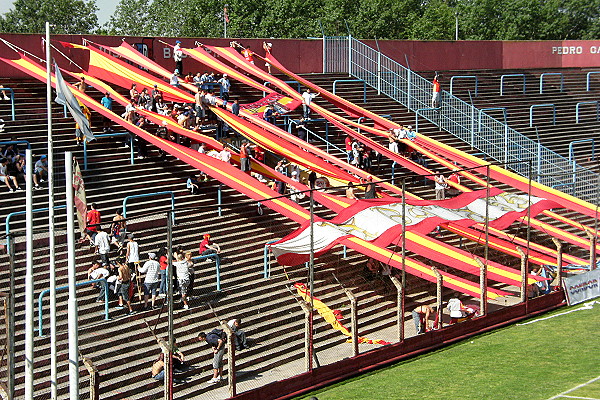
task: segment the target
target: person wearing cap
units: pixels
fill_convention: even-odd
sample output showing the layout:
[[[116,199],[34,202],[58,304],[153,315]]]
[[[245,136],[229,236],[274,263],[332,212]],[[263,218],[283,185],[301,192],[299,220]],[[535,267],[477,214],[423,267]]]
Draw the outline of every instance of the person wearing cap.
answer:
[[[48,176],[47,163],[47,157],[46,155],[42,155],[39,160],[35,163],[34,168],[34,172],[37,176],[38,180],[40,183],[44,182],[47,178]]]
[[[272,47],[273,47],[272,43],[263,41],[263,48],[265,51],[265,57],[269,57],[271,55]],[[268,62],[266,62],[265,65],[267,67],[269,75],[270,73],[271,75],[271,64]]]
[[[433,92],[432,94],[431,107],[433,108],[437,108],[440,106],[441,90],[441,86],[439,82],[440,75],[439,77],[439,75],[436,71],[436,74],[433,80],[432,85]]]
[[[158,294],[158,290],[160,282],[160,265],[157,259],[156,253],[150,252],[148,255],[148,259],[138,271],[141,274],[145,274],[144,283],[144,310],[148,310],[148,301],[151,295],[151,307],[155,309],[155,302]]]
[[[101,104],[108,110],[112,110],[112,106],[113,100],[111,96],[110,92],[106,91],[104,96],[101,100]],[[104,116],[103,117],[103,132],[108,133],[112,132],[112,129],[110,127],[111,123],[110,119]]]
[[[228,74],[223,74],[222,78],[217,81],[220,85],[220,96],[223,100],[228,101],[229,99],[229,94],[231,86],[231,84],[228,78]]]
[[[91,280],[105,279],[109,277],[110,273],[108,269],[103,266],[100,260],[95,260],[92,265],[88,272],[88,279]],[[104,283],[98,284],[97,286],[95,282],[91,287],[100,286],[100,291],[96,300],[97,303],[104,302],[105,298],[105,292],[106,288]]]
[[[210,238],[210,234],[204,234],[203,239],[199,246],[199,254],[203,256],[215,254],[219,254],[221,251],[220,246],[212,241]],[[208,260],[212,260],[212,258],[208,258]]]
[[[170,78],[170,85],[175,87],[179,87],[179,77],[180,73],[178,69],[175,69],[173,73]]]
[[[447,182],[452,182],[456,184],[460,184],[460,177],[458,173],[458,169],[453,169],[451,175],[447,178]],[[454,187],[449,185],[448,192],[449,196],[455,196],[459,194],[460,194],[460,190]]]
[[[367,184],[364,196],[365,199],[373,199],[377,198],[375,188],[376,190],[376,185],[373,181],[373,178],[370,174],[366,179],[365,183],[367,183]]]
[[[173,58],[175,62],[175,67],[179,74],[183,74],[183,53],[181,49],[181,41],[177,40],[175,45],[173,49]]]

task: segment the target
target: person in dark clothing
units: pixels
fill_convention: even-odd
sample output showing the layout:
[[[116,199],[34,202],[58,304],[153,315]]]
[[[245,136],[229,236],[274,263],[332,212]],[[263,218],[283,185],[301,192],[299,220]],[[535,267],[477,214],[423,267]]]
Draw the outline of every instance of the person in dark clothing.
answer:
[[[217,383],[222,380],[223,360],[227,338],[223,330],[215,329],[208,333],[200,332],[198,336],[199,341],[208,343],[212,347],[214,356],[212,364],[213,368],[213,376],[209,383]]]

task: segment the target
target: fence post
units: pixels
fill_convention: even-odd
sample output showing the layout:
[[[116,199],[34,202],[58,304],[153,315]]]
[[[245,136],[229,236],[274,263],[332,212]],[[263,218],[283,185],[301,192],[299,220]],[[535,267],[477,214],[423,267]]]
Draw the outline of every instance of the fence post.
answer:
[[[482,262],[478,257],[475,257],[475,260],[478,265],[480,269],[480,315],[487,315],[487,298],[486,294],[487,290],[487,265]]]
[[[403,341],[404,337],[404,318],[402,310],[403,296],[402,283],[394,276],[390,274],[390,278],[397,290],[397,332],[398,342]]]
[[[432,266],[431,268],[435,275],[437,279],[436,286],[437,312],[438,316],[437,320],[438,320],[437,326],[433,328],[439,329],[443,327],[442,318],[441,319],[442,313],[442,294],[443,276],[439,272],[437,268]]]
[[[350,301],[351,313],[351,338],[353,346],[353,356],[357,356],[359,354],[358,345],[358,324],[357,303],[357,299],[349,289],[343,288],[347,297],[348,297]]]
[[[164,393],[163,400],[172,400],[172,390],[173,386],[172,375],[172,353],[170,348],[167,342],[162,339],[158,339],[158,343],[164,356],[163,360],[164,362]]]
[[[527,297],[527,277],[528,273],[527,268],[526,255],[520,247],[516,248],[520,255],[521,280],[521,289],[520,296],[521,302],[525,302]]]
[[[557,283],[559,287],[562,287],[562,243],[557,239],[553,237],[552,236],[552,240],[555,245],[557,249],[558,254],[557,257]]]
[[[221,321],[221,325],[227,336],[228,365],[228,381],[229,397],[233,397],[236,396],[236,388],[235,365],[235,338],[234,333],[230,326],[227,323],[227,321]]]
[[[597,239],[596,237],[593,233],[588,230],[585,231],[590,241],[590,270],[595,270],[596,268],[596,243]]]
[[[348,75],[351,76],[352,74],[352,37],[350,34],[348,37]]]
[[[312,351],[312,335],[310,319],[311,315],[310,306],[307,302],[300,298],[299,303],[303,310],[305,314],[305,336],[304,351],[305,367],[305,371],[307,372],[311,371],[313,366],[311,357]]]
[[[86,357],[82,357],[83,362],[90,376],[90,385],[89,383],[90,397],[89,395],[90,400],[100,400],[99,391],[100,380],[99,377],[99,373],[96,367],[93,363],[91,358]]]

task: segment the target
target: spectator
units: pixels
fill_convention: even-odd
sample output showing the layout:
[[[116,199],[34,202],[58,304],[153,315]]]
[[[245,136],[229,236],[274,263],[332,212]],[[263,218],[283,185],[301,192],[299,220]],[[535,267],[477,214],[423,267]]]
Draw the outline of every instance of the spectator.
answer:
[[[194,262],[192,258],[192,252],[190,251],[186,251],[184,255],[186,262],[187,262],[189,278],[189,285],[187,291],[187,297],[190,298],[193,294],[195,278]]]
[[[126,252],[125,259],[127,264],[131,271],[136,272],[136,267],[139,263],[139,246],[137,242],[136,242],[132,233],[128,233],[127,236]]]
[[[202,75],[200,72],[196,72],[198,73],[194,76],[193,81],[194,85],[198,88],[198,90],[201,88],[202,84]]]
[[[432,108],[438,108],[440,104],[441,88],[441,86],[438,79],[442,77],[436,72],[436,74],[433,80],[433,85],[432,104]]]
[[[320,95],[320,93],[311,93],[311,92],[310,88],[307,88],[305,92],[302,95],[303,116],[306,120],[310,120],[310,115],[311,113],[310,106],[314,98]]]
[[[88,279],[90,280],[105,279],[109,277],[110,273],[108,269],[101,266],[101,261],[97,260],[93,262],[91,267],[88,271]],[[102,283],[98,285],[94,282],[93,286],[98,286],[100,287],[100,291],[96,299],[96,303],[102,303],[105,299],[106,285]]]
[[[160,266],[160,272],[159,270],[160,278],[159,297],[165,297],[167,292],[167,284],[166,280],[167,276],[167,267],[168,263],[167,254],[167,249],[163,247],[159,250],[158,254],[158,258]]]
[[[152,101],[147,88],[143,88],[143,89],[138,98],[137,104],[144,109],[150,110],[152,107]]]
[[[129,93],[130,95],[130,100],[134,101],[132,102],[136,104],[137,104],[139,96],[139,93],[137,89],[137,85],[136,83],[132,83]]]
[[[278,115],[279,117],[279,113],[275,111],[275,108],[273,104],[269,104],[263,114],[263,119],[268,122],[274,125],[275,125],[276,119]]]
[[[102,106],[106,108],[107,109],[112,111],[112,106],[113,100],[111,96],[110,92],[107,91],[104,97],[102,97],[101,102]],[[111,124],[111,120],[103,115],[103,132],[106,133],[111,133],[112,131]]]
[[[8,160],[4,157],[0,162],[0,181],[4,182],[11,193],[17,190],[23,190],[18,184],[16,177],[8,174]],[[10,183],[12,182],[14,186],[14,190]]]
[[[205,93],[202,89],[198,89],[195,95],[195,104],[196,120],[196,124],[199,125],[204,125],[205,116],[206,116],[205,110],[204,99]]]
[[[173,87],[178,87],[180,86],[179,81],[179,75],[180,73],[178,69],[175,69],[173,73],[170,78],[170,85],[175,86]]]
[[[183,304],[183,309],[187,310],[189,307],[187,300],[187,292],[190,282],[190,278],[189,274],[188,263],[183,254],[180,251],[176,256],[176,261],[173,262],[173,266],[175,267],[175,271],[177,276],[177,280]]]
[[[233,115],[239,116],[240,110],[239,100],[237,99],[235,99],[231,107],[231,111]]]
[[[134,312],[131,306],[130,296],[131,276],[131,272],[127,264],[121,263],[116,263],[119,265],[118,270],[117,289],[116,293],[119,297],[117,309],[120,310],[124,309],[124,303],[128,305],[129,314],[133,314]]]
[[[444,200],[445,198],[445,189],[449,186],[446,182],[446,180],[442,174],[440,173],[441,174],[436,174],[434,178],[435,184],[435,190],[436,200]]]
[[[204,256],[218,254],[222,252],[219,245],[213,242],[210,238],[211,238],[210,234],[205,234],[201,243],[200,242],[199,251],[200,255]],[[206,259],[210,261],[214,261],[211,257]]]
[[[155,253],[148,253],[148,261],[145,262],[143,266],[139,268],[138,272],[141,274],[145,274],[144,285],[144,310],[148,310],[148,301],[151,295],[151,308],[156,308],[155,302],[158,292],[160,281],[160,265],[156,258],[157,258]]]
[[[176,43],[173,49],[173,58],[175,62],[175,71],[176,71],[180,74],[184,74],[183,65],[183,52],[181,49],[181,41],[176,39]]]
[[[231,151],[228,145],[226,144],[223,145],[223,149],[219,154],[219,159],[224,162],[229,163],[230,163],[231,155]]]
[[[245,139],[240,148],[240,165],[241,171],[248,173],[250,172],[251,168],[251,164],[249,156],[249,149],[250,143],[246,140]]]
[[[223,74],[222,78],[217,81],[221,85],[221,89],[220,93],[221,97],[224,101],[228,101],[229,99],[229,94],[231,86],[231,84],[228,78],[228,74]]]
[[[301,118],[298,123],[297,126],[297,137],[301,139],[302,140],[307,141],[308,136],[307,121],[303,118]]]
[[[254,53],[250,50],[250,46],[248,44],[241,52],[241,53],[248,63],[249,62],[250,64],[254,64],[253,55]]]
[[[112,221],[111,228],[111,232],[113,239],[113,243],[120,248],[122,247],[125,238],[126,226],[126,221],[122,214],[122,209],[117,209]]]
[[[194,175],[190,175],[187,180],[186,183],[186,187],[190,192],[192,194],[199,194],[199,183],[195,176]]]
[[[364,196],[365,199],[373,199],[377,198],[375,188],[376,190],[376,185],[373,181],[373,176],[369,175],[366,180],[365,183],[367,184]]]
[[[96,248],[96,251],[99,255],[104,265],[110,265],[109,255],[110,249],[110,245],[108,233],[101,229],[99,229],[94,238],[94,244]]]
[[[46,155],[42,155],[39,160],[35,163],[34,168],[34,172],[37,176],[39,182],[42,183],[46,180],[47,180],[48,175],[47,164],[47,157]]]
[[[451,174],[448,178],[447,180],[448,182],[452,182],[456,184],[460,184],[460,177],[457,169],[454,169]],[[455,196],[461,193],[460,190],[452,186],[448,185],[448,194],[452,196]]]
[[[4,100],[9,101],[12,99],[5,93],[9,90],[1,90],[2,89],[4,89],[4,86],[2,85],[0,85],[0,90],[1,94],[2,92],[3,98]]]
[[[272,47],[273,47],[272,43],[268,42],[268,43],[263,41],[263,48],[265,51],[265,57],[269,57],[271,55]],[[268,62],[266,62],[265,65],[267,68],[269,74],[271,74],[271,64]]]
[[[231,319],[228,323],[228,325],[232,330],[234,332],[234,336],[236,348],[239,351],[244,349],[248,349],[250,347],[247,342],[246,333],[240,328],[241,324],[241,319]]]
[[[346,198],[356,200],[358,200],[358,198],[355,193],[355,188],[352,182],[348,182],[348,186],[346,190]]]
[[[85,139],[84,139],[82,130],[78,123],[76,123],[75,128],[75,134],[76,138],[77,146],[82,146]],[[81,105],[81,110],[84,115],[88,121],[88,124],[91,128],[91,113],[89,109],[85,105]]]
[[[85,78],[82,77],[79,82],[73,84],[73,88],[74,87],[81,92],[84,93],[86,92],[86,87]]]
[[[101,223],[101,214],[97,209],[95,203],[91,203],[89,206],[89,210],[86,214],[86,231],[85,229],[86,238],[90,241],[90,245],[93,246],[94,240],[97,233],[100,228],[99,224]]]
[[[433,329],[433,325],[428,323],[431,315],[435,314],[435,309],[427,305],[422,305],[415,308],[412,312],[412,317],[415,325],[416,333],[421,334]]]
[[[207,334],[200,332],[197,340],[207,342],[213,349],[213,360],[212,364],[213,370],[213,376],[209,383],[217,383],[222,380],[223,358],[225,351],[225,346],[227,341],[227,337],[223,330],[215,329]]]

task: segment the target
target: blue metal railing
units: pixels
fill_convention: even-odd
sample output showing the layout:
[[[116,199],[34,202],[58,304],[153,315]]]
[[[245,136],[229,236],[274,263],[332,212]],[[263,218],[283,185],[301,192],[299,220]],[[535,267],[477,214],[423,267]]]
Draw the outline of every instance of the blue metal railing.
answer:
[[[417,109],[415,112],[415,131],[418,132],[419,130],[419,118],[418,120],[419,115],[423,116],[426,120],[427,119],[431,120],[428,118],[423,114],[422,115],[422,111],[436,111],[439,109],[437,108],[420,108],[422,109]]]
[[[175,199],[174,192],[170,191],[164,191],[160,192],[157,192],[146,194],[131,195],[124,198],[123,203],[123,217],[127,219],[127,202],[132,199],[139,198],[152,197],[156,196],[169,195],[171,199],[171,206],[172,220],[175,225]]]
[[[216,289],[217,291],[221,291],[221,279],[220,275],[221,263],[221,259],[219,255],[217,254],[208,254],[210,255],[198,256],[192,257],[192,260],[202,260],[211,258],[214,259],[215,263],[216,273]]]
[[[125,136],[129,136],[130,158],[130,162],[132,166],[134,163],[134,155],[133,136],[128,132],[121,132],[117,133],[101,134],[93,135],[97,138],[114,137]],[[83,140],[84,158],[84,170],[88,169],[87,145],[87,140]]]
[[[543,89],[544,77],[547,76],[560,76],[561,79],[560,84],[560,91],[563,92],[564,86],[564,77],[563,73],[559,73],[557,72],[555,73],[542,73],[540,76],[540,92],[538,93],[542,94],[543,93]]]
[[[109,293],[108,283],[106,279],[101,279],[91,280],[83,282],[76,283],[76,287],[87,285],[95,283],[100,283],[104,285],[104,300],[105,306],[104,308],[105,320],[109,320],[109,307],[108,303]],[[50,289],[46,289],[39,294],[38,301],[38,335],[43,337],[43,299],[46,294],[50,293]],[[66,285],[65,286],[57,287],[56,292],[68,290],[70,286]]]
[[[453,84],[455,79],[474,79],[475,81],[475,87],[474,94],[476,98],[478,94],[478,77],[474,75],[470,75],[468,76],[455,76],[451,77],[450,82],[450,95],[453,95]]]
[[[553,125],[556,125],[556,108],[555,104],[538,104],[534,105],[530,105],[530,127],[533,127],[533,112],[534,108],[551,107],[552,107],[553,111]]]
[[[31,149],[31,145],[29,141],[25,140],[16,140],[14,141],[2,141],[0,142],[0,146],[3,146],[11,144],[25,144],[27,145],[27,149]]]
[[[363,103],[367,103],[366,90],[366,82],[362,79],[342,79],[340,80],[334,80],[333,85],[333,94],[336,95],[336,88],[338,83],[363,82]]]
[[[284,83],[289,84],[297,84],[297,90],[299,94],[301,91],[301,86],[300,82],[293,80],[285,80]],[[273,82],[266,81],[262,84],[265,86],[272,83]],[[263,97],[266,96],[266,92],[264,90],[263,93]]]
[[[10,240],[8,238],[11,234],[10,223],[12,218],[19,215],[23,215],[27,212],[25,211],[16,211],[18,212],[13,212],[8,214],[5,221],[5,231],[7,238],[7,252],[9,252],[10,248],[8,240]],[[48,206],[45,208],[35,209],[31,212],[33,213],[44,212],[49,210]],[[65,209],[66,209],[66,205],[63,205],[59,206],[54,206],[54,210]]]
[[[580,117],[579,119],[579,114],[580,106],[582,105],[591,104],[595,104],[596,106],[596,121],[600,120],[600,103],[597,101],[584,101],[582,102],[578,102],[576,105],[576,123],[579,123]]]
[[[14,90],[11,88],[0,88],[0,91],[4,92],[7,91],[10,93],[11,109],[12,122],[16,120],[15,106],[14,97]]]
[[[507,77],[522,77],[523,79],[523,94],[527,93],[526,92],[526,79],[525,74],[504,74],[506,75],[501,75],[500,80],[500,96],[503,96],[503,91],[504,79]]]
[[[504,124],[507,124],[507,111],[505,107],[492,107],[490,108],[485,108],[479,109],[478,118],[478,131],[481,131],[482,117],[483,113],[487,111],[499,111],[497,110],[503,111],[503,116]]]
[[[574,149],[574,144],[590,142],[591,141],[592,142],[592,146],[591,157],[593,160],[595,157],[595,139],[593,138],[588,138],[586,139],[577,140],[569,142],[569,161],[571,162],[575,162]]]
[[[586,91],[590,91],[590,85],[591,81],[590,79],[591,75],[598,74],[600,74],[600,71],[590,71],[592,72],[588,72],[586,76]]]

